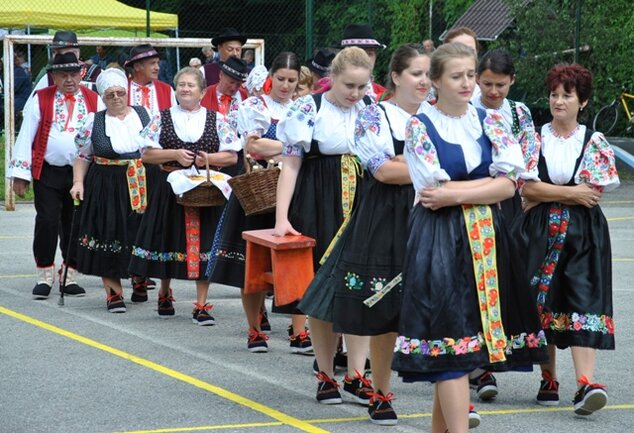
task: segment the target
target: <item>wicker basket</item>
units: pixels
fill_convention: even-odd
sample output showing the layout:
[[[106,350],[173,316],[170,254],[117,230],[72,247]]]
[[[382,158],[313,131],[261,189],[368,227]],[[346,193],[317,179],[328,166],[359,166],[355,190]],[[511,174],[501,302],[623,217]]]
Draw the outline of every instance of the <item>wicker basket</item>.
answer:
[[[206,161],[206,170],[207,180],[198,185],[194,188],[180,195],[175,196],[177,203],[183,206],[190,207],[207,207],[220,206],[225,204],[226,200],[222,192],[210,181],[210,173],[208,161]]]
[[[275,211],[277,183],[280,173],[280,167],[273,167],[271,168],[254,170],[248,173],[233,177],[228,182],[241,205],[246,215],[255,215],[269,213]]]

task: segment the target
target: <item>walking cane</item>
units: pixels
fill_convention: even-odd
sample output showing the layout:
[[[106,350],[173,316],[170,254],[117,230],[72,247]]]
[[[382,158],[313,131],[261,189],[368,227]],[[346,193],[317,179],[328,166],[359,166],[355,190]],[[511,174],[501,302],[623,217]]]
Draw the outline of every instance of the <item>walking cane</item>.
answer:
[[[71,248],[75,239],[75,223],[77,211],[81,203],[80,199],[73,199],[73,211],[71,220],[71,224],[70,237],[66,251],[66,260],[70,259],[71,252]],[[58,302],[58,306],[64,306],[64,288],[66,284],[68,271],[68,261],[64,267],[63,276],[59,284],[60,284],[59,288],[60,296]]]

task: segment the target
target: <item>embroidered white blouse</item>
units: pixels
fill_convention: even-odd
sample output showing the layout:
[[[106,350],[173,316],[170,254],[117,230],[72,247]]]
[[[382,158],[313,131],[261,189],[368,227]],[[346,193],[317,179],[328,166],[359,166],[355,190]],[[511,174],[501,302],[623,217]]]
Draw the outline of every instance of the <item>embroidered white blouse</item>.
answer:
[[[253,136],[262,137],[268,130],[273,120],[279,121],[285,117],[292,103],[292,100],[284,104],[276,101],[268,95],[263,95],[260,97],[250,97],[241,103],[235,114],[238,133],[243,137]]]
[[[198,110],[192,112],[184,110],[178,106],[174,106],[170,108],[170,112],[173,122],[176,135],[183,141],[192,143],[198,141],[203,134],[206,120],[207,110],[202,107]],[[219,151],[232,151],[236,152],[242,149],[241,142],[233,128],[229,124],[224,116],[218,115],[216,118],[216,126],[219,139]],[[141,135],[143,139],[141,146],[142,149],[149,148],[163,148],[159,143],[161,128],[161,116],[160,113],[153,117],[149,124],[142,130]]]
[[[576,185],[584,182],[599,188],[606,192],[613,190],[619,186],[620,182],[616,168],[614,151],[601,132],[594,132],[588,142],[583,143],[587,127],[579,124],[577,128],[569,137],[561,137],[554,132],[550,123],[542,127],[540,141],[530,156],[530,178],[539,181],[537,163],[539,159],[540,148],[545,161],[549,176],[553,183],[559,185],[567,184],[572,178]],[[583,148],[583,158],[576,172],[574,171],[575,163],[581,153]]]
[[[284,145],[282,154],[286,156],[301,156],[310,151],[312,139],[317,141],[320,152],[325,155],[339,155],[352,153],[354,142],[355,121],[360,110],[366,105],[363,99],[349,109],[343,109],[329,102],[325,95],[322,95],[320,111],[316,113],[316,105],[311,94],[295,100],[284,118],[280,120],[277,129],[277,137]]]
[[[134,108],[130,110],[123,120],[115,116],[105,115],[105,133],[110,139],[113,150],[118,154],[131,153],[140,150],[143,141],[140,134],[143,128],[142,122]],[[90,113],[86,122],[83,128],[75,138],[75,142],[77,149],[77,158],[83,159],[90,162],[93,158],[94,154],[91,137],[94,124],[94,113]]]
[[[382,101],[379,106],[375,104],[365,107],[360,111],[356,120],[355,139],[352,148],[353,153],[358,156],[364,167],[374,174],[384,162],[395,157],[393,138],[404,142],[407,121],[413,116],[390,101]],[[432,107],[426,102],[422,102],[419,107],[417,113],[425,112]]]
[[[492,143],[492,162],[489,167],[490,176],[505,176],[515,181],[520,173],[524,170],[524,163],[521,150],[511,133],[505,128],[501,115],[489,111],[481,125],[475,106],[469,105],[467,112],[458,118],[445,115],[434,106],[429,110],[425,112],[435,127],[439,135],[444,141],[459,145],[463,151],[467,172],[473,171],[481,162],[481,148],[476,140],[482,135],[483,131]],[[426,187],[433,187],[438,186],[443,182],[451,180],[450,176],[440,165],[435,145],[430,139],[425,124],[416,117],[412,117],[407,124],[405,149],[404,153],[415,190],[419,191]]]

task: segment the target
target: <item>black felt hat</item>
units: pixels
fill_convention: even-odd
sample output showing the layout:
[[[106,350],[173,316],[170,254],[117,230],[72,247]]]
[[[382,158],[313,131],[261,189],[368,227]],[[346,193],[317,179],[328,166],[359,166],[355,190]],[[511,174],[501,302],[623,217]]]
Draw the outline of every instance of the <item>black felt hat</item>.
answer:
[[[137,61],[155,57],[160,57],[159,53],[149,44],[143,44],[133,47],[130,51],[130,53],[128,58],[125,62],[124,66],[128,67],[132,64]]]
[[[79,61],[76,56],[73,52],[69,52],[62,54],[55,54],[51,61],[47,67],[47,70],[52,72],[59,71],[67,71],[72,72],[81,70],[83,66]]]
[[[233,40],[238,41],[243,45],[247,42],[247,37],[239,32],[234,28],[225,28],[217,35],[213,38],[211,40],[212,45],[214,49],[217,49],[218,45],[224,42]]]
[[[352,46],[356,46],[362,48],[386,48],[386,45],[382,44],[375,39],[371,26],[366,24],[350,24],[344,29],[342,38],[340,48],[344,48]]]
[[[248,67],[245,61],[239,58],[234,56],[230,56],[227,60],[219,62],[220,70],[224,73],[237,80],[244,81],[248,78]]]
[[[50,45],[50,49],[54,49],[72,47],[79,47],[79,45],[76,34],[70,31],[58,31],[54,34],[53,41]]]
[[[328,48],[320,48],[314,56],[313,58],[307,60],[305,64],[311,71],[316,73],[323,77],[329,72],[330,65],[336,54],[334,51]]]

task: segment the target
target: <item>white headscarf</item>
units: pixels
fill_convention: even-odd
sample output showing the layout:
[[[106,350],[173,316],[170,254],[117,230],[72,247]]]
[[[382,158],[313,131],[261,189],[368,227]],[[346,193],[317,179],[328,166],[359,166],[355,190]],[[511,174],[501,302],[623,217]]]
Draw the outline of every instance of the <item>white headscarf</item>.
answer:
[[[250,95],[254,89],[261,90],[268,76],[268,72],[265,66],[259,65],[253,68],[249,74],[246,81],[246,86]]]
[[[102,97],[107,90],[112,87],[121,87],[127,89],[128,85],[128,81],[126,76],[124,72],[117,68],[109,68],[102,71],[96,80],[96,84],[98,92]]]

